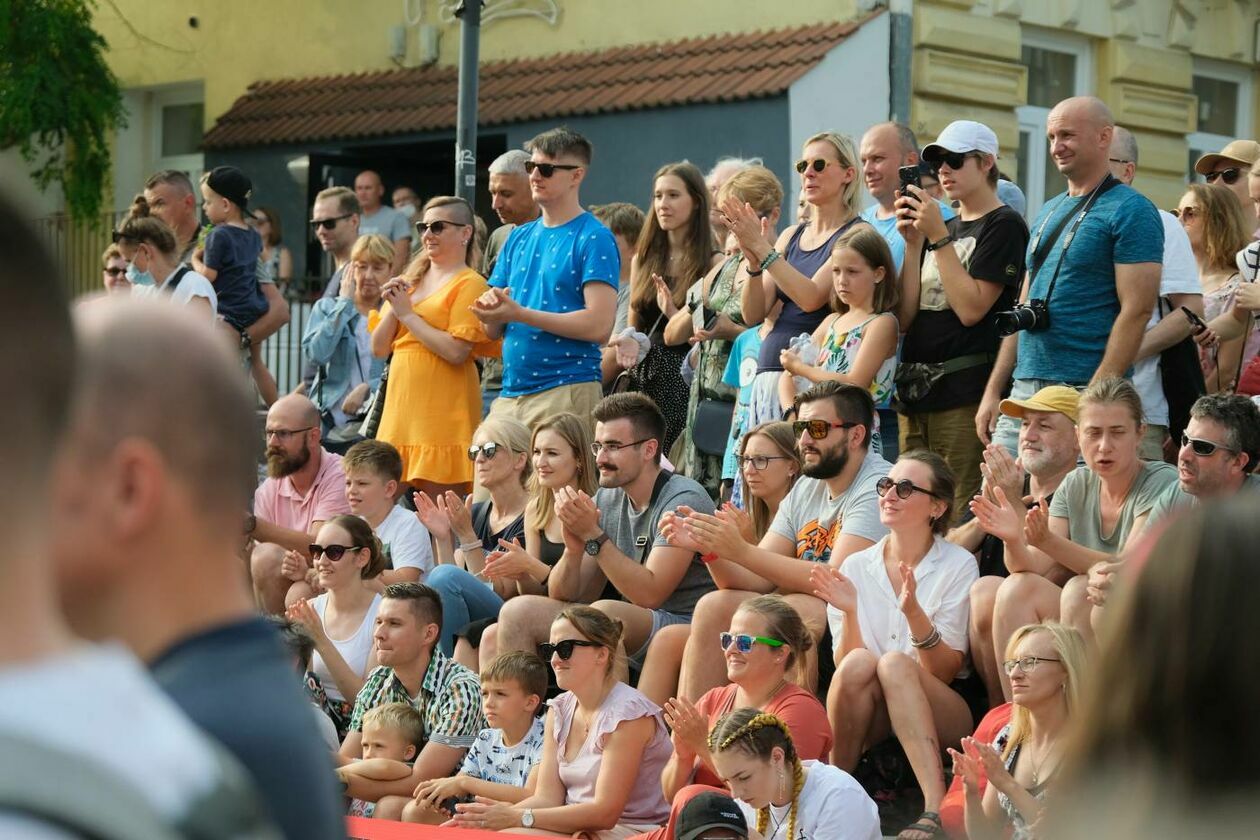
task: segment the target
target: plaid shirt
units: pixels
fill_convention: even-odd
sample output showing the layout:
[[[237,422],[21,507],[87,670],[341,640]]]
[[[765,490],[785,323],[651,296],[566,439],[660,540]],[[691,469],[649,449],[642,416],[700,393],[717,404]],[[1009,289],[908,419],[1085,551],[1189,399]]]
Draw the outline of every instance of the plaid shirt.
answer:
[[[362,732],[362,717],[373,707],[393,702],[409,703],[419,711],[423,719],[425,740],[460,749],[468,749],[473,745],[478,734],[486,725],[483,717],[478,677],[462,665],[444,656],[439,649],[434,649],[418,695],[413,698],[390,667],[378,666],[367,676],[364,686],[357,695],[350,723],[351,731]]]

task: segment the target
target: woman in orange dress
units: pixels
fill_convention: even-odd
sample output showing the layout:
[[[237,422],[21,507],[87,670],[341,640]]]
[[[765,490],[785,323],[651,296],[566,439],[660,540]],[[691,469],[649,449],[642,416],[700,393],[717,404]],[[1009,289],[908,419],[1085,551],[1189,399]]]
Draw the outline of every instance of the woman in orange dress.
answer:
[[[381,290],[385,302],[379,314],[369,318],[373,353],[380,358],[393,353],[388,376],[384,407],[377,438],[393,444],[404,458],[403,480],[432,497],[449,489],[462,495],[470,492],[473,475],[467,452],[481,414],[481,393],[474,355],[499,355],[499,343],[488,341],[481,322],[471,313],[470,304],[488,288],[484,278],[469,267],[474,233],[472,209],[465,200],[454,197],[435,197],[426,203],[416,227],[421,235],[422,249],[398,278],[391,279]]]

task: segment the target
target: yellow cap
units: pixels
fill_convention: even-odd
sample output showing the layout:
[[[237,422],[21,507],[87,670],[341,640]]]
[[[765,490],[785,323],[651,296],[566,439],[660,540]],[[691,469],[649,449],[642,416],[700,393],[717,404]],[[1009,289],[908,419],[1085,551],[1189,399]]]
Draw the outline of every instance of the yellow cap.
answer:
[[[999,406],[1000,412],[1009,416],[1023,418],[1026,411],[1053,412],[1061,413],[1070,419],[1073,423],[1077,423],[1079,395],[1076,389],[1068,386],[1056,385],[1043,388],[1026,400],[1004,399]]]
[[[1248,169],[1260,159],[1260,144],[1252,140],[1234,140],[1228,144],[1218,153],[1205,154],[1197,160],[1194,168],[1197,173],[1203,175],[1209,174],[1217,164],[1222,161],[1242,164],[1242,169]]]

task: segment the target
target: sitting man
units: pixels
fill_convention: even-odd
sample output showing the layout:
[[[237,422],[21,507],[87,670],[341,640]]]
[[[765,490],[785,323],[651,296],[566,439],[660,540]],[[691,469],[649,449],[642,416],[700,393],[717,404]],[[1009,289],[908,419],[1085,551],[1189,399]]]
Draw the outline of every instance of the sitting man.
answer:
[[[414,761],[411,776],[393,781],[377,781],[355,775],[348,778],[347,796],[367,802],[377,802],[376,818],[400,820],[403,808],[421,782],[454,774],[484,725],[478,677],[459,663],[449,659],[436,647],[442,621],[441,601],[436,591],[424,584],[409,582],[387,585],[376,618],[374,645],[379,666],[371,671],[356,698],[348,734],[338,755],[341,765],[363,757],[362,744],[363,718],[369,710],[386,703],[403,702],[413,706],[422,714],[425,744]]]
[[[1014,461],[1004,447],[994,444],[987,445],[981,469],[984,479],[982,491],[992,500],[995,488],[1000,488],[1007,499],[1020,501],[1025,509],[1043,499],[1048,502],[1066,475],[1076,467],[1079,451],[1076,434],[1078,392],[1068,386],[1047,386],[1026,400],[1004,400],[998,410],[1022,420],[1019,435],[1019,461]],[[997,657],[993,655],[993,618],[997,589],[1009,574],[1002,540],[984,531],[975,517],[968,510],[965,522],[950,532],[947,539],[977,554],[981,578],[971,588],[970,646],[973,663],[988,691],[990,707],[1004,703]]]
[[[592,414],[596,423],[594,442],[600,487],[593,499],[580,490],[562,488],[556,492],[556,511],[564,529],[564,552],[547,579],[549,596],[520,595],[507,601],[501,610],[498,635],[501,650],[533,650],[548,638],[552,621],[571,602],[588,603],[623,623],[625,648],[633,663],[640,666],[651,637],[664,626],[688,623],[700,597],[714,587],[695,549],[671,546],[656,528],[664,513],[683,506],[711,514],[714,509],[711,498],[696,481],[661,469],[660,457],[666,422],[653,400],[637,392],[609,396],[600,401]]]
[[[320,444],[321,420],[319,410],[309,398],[301,395],[287,395],[273,404],[267,414],[265,435],[269,478],[258,487],[254,495],[254,514],[246,519],[246,531],[255,541],[250,562],[254,588],[260,606],[269,613],[283,613],[289,588],[296,584],[302,598],[315,594],[310,585],[314,575],[309,563],[309,547],[323,523],[337,515],[350,513],[340,456],[327,452]],[[301,569],[285,567],[285,551],[296,551],[308,560]]]
[[[875,406],[868,391],[859,387],[827,380],[796,396],[794,425],[803,462],[803,475],[785,497],[773,522],[758,546],[745,542],[734,525],[721,517],[689,514],[666,527],[673,539],[715,555],[708,567],[719,589],[703,597],[697,606],[693,630],[685,649],[679,696],[694,702],[706,691],[725,682],[725,662],[718,645],[719,634],[727,630],[738,605],[760,593],[779,592],[798,611],[818,643],[826,629],[826,604],[812,594],[810,571],[814,563],[829,563],[837,568],[850,554],[873,544],[888,532],[879,519],[875,484],[892,466],[869,448]],[[813,650],[804,672],[816,675]]]

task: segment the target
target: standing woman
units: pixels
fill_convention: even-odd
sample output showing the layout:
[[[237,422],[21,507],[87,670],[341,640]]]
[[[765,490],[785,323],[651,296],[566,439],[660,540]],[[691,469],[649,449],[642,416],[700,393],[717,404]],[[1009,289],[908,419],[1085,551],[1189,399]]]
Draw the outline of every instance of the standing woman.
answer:
[[[719,496],[723,460],[730,424],[723,422],[733,414],[737,389],[723,380],[735,339],[746,330],[741,304],[742,288],[747,279],[748,266],[741,251],[737,250],[687,291],[687,305],[671,318],[665,330],[665,342],[670,345],[689,343],[697,347],[688,401],[682,454],[678,462],[679,471],[697,481],[715,498]],[[771,171],[760,165],[742,169],[726,180],[717,193],[719,202],[728,196],[752,206],[758,216],[768,220],[770,231],[776,227],[783,198],[782,187]],[[726,404],[726,413],[697,415],[702,404]],[[707,439],[719,444],[701,449]]]
[[[830,312],[828,304],[833,279],[828,261],[838,236],[859,221],[860,186],[857,177],[857,151],[850,137],[827,131],[807,140],[796,168],[801,177],[802,195],[811,209],[809,221],[788,227],[772,244],[770,224],[748,205],[728,195],[721,208],[744,253],[751,282],[744,283],[741,302],[745,324],[761,324],[777,301],[783,305],[774,327],[762,342],[749,409],[749,426],[780,419],[787,408],[780,400],[778,385],[782,367],[779,356],[793,338],[803,333],[813,333]]]
[[[393,354],[378,437],[396,446],[404,461],[403,481],[433,496],[448,490],[463,495],[471,491],[472,467],[466,454],[481,414],[481,395],[474,354],[497,354],[497,344],[489,342],[481,322],[471,311],[471,304],[488,288],[483,278],[469,266],[473,245],[473,210],[462,198],[440,196],[429,200],[416,227],[421,233],[422,249],[400,277],[388,281],[381,291],[386,304],[369,318],[374,356],[383,357]]]
[[[682,309],[688,289],[718,262],[709,217],[709,196],[702,173],[693,165],[685,162],[665,165],[654,176],[652,212],[646,217],[631,264],[631,285],[629,309],[629,330],[613,338],[619,367],[628,369],[632,388],[652,398],[666,418],[666,431],[660,450],[667,455],[686,423],[688,388],[679,371],[689,348],[685,341],[670,347],[665,340],[665,324]],[[630,332],[646,335],[646,342],[635,338]]]
[[[211,282],[205,277],[181,262],[177,239],[173,230],[150,212],[150,208],[143,195],[137,195],[128,213],[113,234],[113,238],[127,264],[125,273],[133,295],[169,294],[173,301],[203,311],[209,320],[217,315],[217,295]]]
[[[263,241],[263,247],[260,257],[260,264],[264,274],[271,282],[283,289],[292,278],[292,256],[290,250],[282,244],[282,230],[279,215],[274,208],[261,206],[253,210],[255,228]]]

